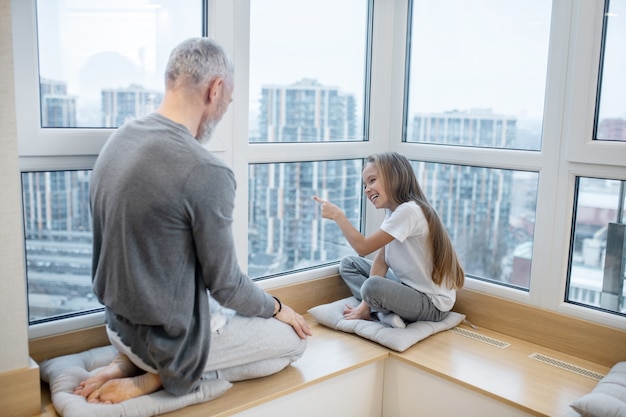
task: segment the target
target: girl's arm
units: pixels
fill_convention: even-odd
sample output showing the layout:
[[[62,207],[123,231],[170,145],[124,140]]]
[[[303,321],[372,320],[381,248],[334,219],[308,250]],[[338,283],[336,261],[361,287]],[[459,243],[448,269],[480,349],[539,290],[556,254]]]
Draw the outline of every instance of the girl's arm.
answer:
[[[376,276],[385,277],[388,270],[388,266],[385,260],[385,247],[383,246],[377,253],[374,258],[370,271],[370,276]]]
[[[360,256],[365,256],[383,247],[395,239],[391,235],[379,229],[367,237],[363,236],[350,222],[344,212],[337,206],[316,196],[312,196],[314,200],[321,204],[321,213],[322,217],[335,221],[351,246]]]

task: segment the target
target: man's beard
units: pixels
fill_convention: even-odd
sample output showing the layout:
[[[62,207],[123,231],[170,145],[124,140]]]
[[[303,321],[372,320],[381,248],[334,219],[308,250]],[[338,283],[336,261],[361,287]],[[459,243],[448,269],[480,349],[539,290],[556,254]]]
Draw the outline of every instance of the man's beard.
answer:
[[[201,126],[200,130],[196,138],[201,145],[205,145],[209,142],[216,127],[220,119],[207,119]]]

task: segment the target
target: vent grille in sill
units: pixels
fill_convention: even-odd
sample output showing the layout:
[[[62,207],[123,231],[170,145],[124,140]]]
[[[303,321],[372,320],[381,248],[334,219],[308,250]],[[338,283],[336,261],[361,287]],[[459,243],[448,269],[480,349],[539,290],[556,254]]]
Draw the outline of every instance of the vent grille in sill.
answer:
[[[604,375],[591,371],[569,363],[556,359],[537,353],[532,353],[529,357],[536,360],[583,376],[596,380],[602,379]]]
[[[482,342],[499,348],[506,348],[510,346],[510,344],[493,338],[489,337],[467,330],[456,327],[449,330],[460,335]]]

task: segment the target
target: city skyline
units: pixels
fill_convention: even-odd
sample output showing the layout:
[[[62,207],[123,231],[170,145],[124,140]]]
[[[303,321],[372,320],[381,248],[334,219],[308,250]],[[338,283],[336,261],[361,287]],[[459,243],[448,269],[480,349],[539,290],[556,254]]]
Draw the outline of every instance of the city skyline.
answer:
[[[550,30],[551,2],[547,0],[517,1],[507,3],[506,7],[499,2],[490,1],[488,7],[477,8],[470,2],[455,0],[415,1],[413,9],[413,35],[409,81],[414,92],[410,95],[409,113],[437,112],[491,108],[494,112],[513,115],[521,122],[542,117]],[[100,99],[93,88],[117,88],[139,83],[148,89],[163,90],[163,66],[172,47],[185,37],[200,36],[200,21],[193,23],[200,10],[195,2],[134,0],[127,2],[116,1],[107,6],[108,14],[99,16],[88,2],[68,4],[53,1],[37,2],[38,14],[52,18],[39,20],[39,64],[42,77],[67,81],[68,93],[86,102]],[[336,2],[325,0],[314,5],[283,0],[271,0],[272,8],[265,2],[251,2],[251,28],[249,81],[251,114],[256,113],[262,84],[290,84],[307,77],[318,79],[320,83],[339,87],[346,93],[356,95],[358,110],[362,111],[365,83],[367,9],[361,0]],[[626,109],[621,98],[626,88],[620,76],[626,69],[626,56],[615,52],[617,47],[611,40],[623,37],[626,27],[623,23],[626,6],[615,1],[609,17],[608,64],[604,66],[603,79],[611,84],[602,93],[601,109],[607,118],[626,118]],[[289,13],[290,19],[277,20],[273,12],[277,8]],[[325,21],[326,31],[306,30],[317,21]],[[173,24],[185,21],[183,33]],[[103,27],[102,32],[83,29],[88,27]],[[117,31],[105,30],[113,25]]]
[[[362,159],[262,164],[249,164],[248,233],[248,272],[252,278],[284,273],[335,261],[353,252],[336,226],[320,217],[310,195],[319,195],[342,206],[355,226],[360,226],[364,207],[360,174]],[[418,180],[447,227],[469,275],[477,278],[494,280],[521,288],[529,288],[538,173],[412,161]],[[33,314],[44,314],[54,308],[62,310],[98,304],[90,293],[91,240],[88,201],[89,171],[58,171],[54,172],[26,172],[22,173],[29,291],[32,295]],[[340,127],[338,136],[354,134],[355,110],[348,105],[350,98],[333,87],[326,87],[311,79],[288,85],[269,85],[264,88],[264,112],[269,116],[261,121],[259,141],[269,140],[267,134],[282,141],[302,141],[302,134],[309,135],[305,141],[332,132],[332,126]],[[517,126],[514,118],[484,110],[471,112],[452,112],[416,115],[413,141],[428,141],[429,131],[437,131],[437,141],[476,146],[498,146],[516,143]],[[135,96],[146,92],[141,86],[129,88],[103,91],[103,97],[132,93],[134,106],[111,107],[122,113],[106,115],[114,121],[140,116],[145,109]],[[593,236],[601,226],[591,225],[578,232],[577,259],[588,259],[581,242]],[[585,202],[583,208],[606,202],[597,198],[585,198],[578,199]],[[55,88],[43,88],[57,96],[62,89],[57,82],[50,82]],[[604,205],[598,213],[606,212]],[[47,299],[40,294],[52,296]]]
[[[481,6],[460,0],[414,1],[405,80],[394,80],[393,86],[406,89],[406,141],[542,151],[542,128],[551,31],[552,6],[549,0],[499,2],[488,0]],[[380,63],[368,69],[368,3],[359,0],[307,2],[280,0],[250,1],[249,62],[243,58],[248,85],[248,93],[237,96],[249,99],[250,141],[361,140],[366,119],[364,100],[379,100],[381,81]],[[162,71],[170,49],[183,38],[201,35],[200,1],[114,0],[93,10],[93,3],[77,0],[69,2],[37,1],[41,124],[51,127],[116,127],[129,119],[154,110],[163,88]],[[528,289],[539,173],[413,161],[421,180],[432,195],[466,259],[469,275]],[[327,222],[317,221],[307,198],[325,183],[332,184],[328,193],[351,209],[356,223],[364,213],[355,160],[338,161],[334,164],[297,162],[249,165],[249,264],[258,276],[321,261],[327,253],[340,254],[346,247],[339,233]],[[623,3],[611,2],[602,77],[597,139],[624,140],[626,109],[623,105],[623,56],[612,39],[623,39]],[[39,210],[24,216],[32,227],[62,227],[69,211],[51,217],[54,206],[68,205],[68,187],[52,193],[69,171],[48,172],[47,189],[39,190],[40,199],[24,194],[25,210],[35,207]],[[596,257],[591,248],[602,248],[597,241],[598,225],[583,218],[573,231],[571,260],[574,269]],[[32,234],[28,247],[37,267],[59,269],[48,252],[66,250],[54,247],[63,237],[46,229]],[[306,102],[309,91],[283,109],[273,108],[281,95],[299,97],[300,92],[288,90],[305,80],[315,80],[315,104]],[[73,285],[72,273],[57,275],[51,272],[60,285]],[[377,88],[371,90],[365,77],[369,70],[376,72]],[[576,198],[592,206],[598,200],[585,198],[586,189]],[[69,240],[85,237],[85,230],[68,234]],[[69,272],[73,270],[73,256],[67,251]],[[38,272],[29,271],[29,279],[42,280]],[[238,51],[246,50],[247,43],[237,43]],[[275,10],[282,10],[289,18],[276,15]],[[49,92],[42,86],[48,81],[52,82]],[[478,248],[483,251],[474,257],[471,251]],[[42,239],[49,239],[52,245],[42,245]],[[333,250],[323,249],[318,239]]]

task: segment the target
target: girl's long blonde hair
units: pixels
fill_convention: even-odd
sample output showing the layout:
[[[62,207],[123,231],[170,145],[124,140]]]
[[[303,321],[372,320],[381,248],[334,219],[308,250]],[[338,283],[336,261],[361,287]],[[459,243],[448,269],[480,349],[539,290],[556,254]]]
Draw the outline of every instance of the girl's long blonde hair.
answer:
[[[448,233],[435,210],[431,205],[419,185],[412,167],[407,158],[395,152],[387,152],[370,155],[367,159],[367,163],[373,163],[378,171],[379,177],[389,197],[399,204],[411,201],[415,201],[422,210],[428,223],[430,247],[433,259],[433,270],[432,279],[435,284],[440,285],[445,282],[446,287],[453,289],[459,289],[463,287],[465,275]]]

